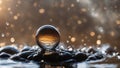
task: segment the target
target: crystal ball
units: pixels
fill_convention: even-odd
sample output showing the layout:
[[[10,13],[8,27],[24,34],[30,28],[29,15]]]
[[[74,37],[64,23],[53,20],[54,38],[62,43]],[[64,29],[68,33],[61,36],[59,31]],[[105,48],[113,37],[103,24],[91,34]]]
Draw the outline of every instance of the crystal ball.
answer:
[[[60,33],[57,28],[51,25],[44,25],[42,26],[37,30],[36,35],[36,39],[37,43],[42,49],[49,50],[53,49],[57,47],[60,41]]]

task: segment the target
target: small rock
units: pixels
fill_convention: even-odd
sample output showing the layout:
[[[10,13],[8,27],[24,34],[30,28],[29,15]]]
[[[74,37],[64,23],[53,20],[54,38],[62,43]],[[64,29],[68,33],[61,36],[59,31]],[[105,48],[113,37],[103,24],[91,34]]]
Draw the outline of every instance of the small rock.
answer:
[[[94,56],[89,56],[87,60],[87,61],[91,61],[96,60],[98,59]]]
[[[0,48],[0,53],[4,52],[12,55],[15,54],[19,53],[19,51],[15,48],[10,46],[7,46]]]
[[[31,50],[31,47],[27,46],[26,46],[20,51],[22,52]]]
[[[117,52],[117,50],[111,47],[108,47],[105,51],[107,55],[114,55],[112,54]]]
[[[91,55],[90,55],[87,60],[88,61],[95,60],[99,60],[104,58],[104,55],[100,53],[96,53]]]
[[[64,53],[60,53],[59,57],[60,55],[60,60],[63,61],[67,60],[72,59],[72,54],[68,52],[62,52]]]
[[[43,56],[44,60],[44,61],[49,62],[59,62],[60,61],[60,57],[59,53],[54,52],[52,53],[46,54]]]
[[[8,59],[11,55],[4,52],[3,52],[0,54],[0,58],[4,59]]]
[[[14,55],[10,57],[11,60],[24,62],[28,62],[29,61],[17,55]]]
[[[85,53],[79,52],[78,53],[77,52],[73,58],[78,62],[80,62],[85,61],[88,57]]]
[[[88,47],[90,48],[86,49],[86,53],[88,53],[93,54],[97,52],[98,51],[94,48],[92,47]]]
[[[27,59],[35,61],[41,61],[43,59],[43,55],[39,52],[35,52],[37,53],[33,53],[27,57]]]
[[[21,52],[17,54],[19,56],[25,59],[27,59],[27,57],[31,55],[31,54],[35,52],[31,51],[23,51],[25,52]]]
[[[105,58],[106,57],[102,54],[96,53],[95,56],[98,60],[101,59]]]

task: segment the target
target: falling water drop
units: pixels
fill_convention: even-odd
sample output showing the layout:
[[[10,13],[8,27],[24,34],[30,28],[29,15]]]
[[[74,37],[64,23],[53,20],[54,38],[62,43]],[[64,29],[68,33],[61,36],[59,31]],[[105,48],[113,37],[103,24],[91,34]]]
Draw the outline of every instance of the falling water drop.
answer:
[[[42,26],[37,30],[36,37],[37,44],[42,48],[46,50],[50,50],[55,48],[57,45],[58,47],[58,45],[60,41],[60,34],[58,30],[53,26],[49,25],[45,25],[43,26]]]

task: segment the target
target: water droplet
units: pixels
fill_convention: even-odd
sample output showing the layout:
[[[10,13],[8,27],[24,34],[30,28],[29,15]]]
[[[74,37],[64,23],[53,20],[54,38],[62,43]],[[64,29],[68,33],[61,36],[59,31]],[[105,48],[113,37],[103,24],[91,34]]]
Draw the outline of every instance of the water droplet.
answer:
[[[49,25],[45,25],[41,27],[37,30],[36,36],[36,40],[38,45],[43,48],[49,50],[55,47],[59,44],[60,40],[60,35],[58,31],[54,26]]]

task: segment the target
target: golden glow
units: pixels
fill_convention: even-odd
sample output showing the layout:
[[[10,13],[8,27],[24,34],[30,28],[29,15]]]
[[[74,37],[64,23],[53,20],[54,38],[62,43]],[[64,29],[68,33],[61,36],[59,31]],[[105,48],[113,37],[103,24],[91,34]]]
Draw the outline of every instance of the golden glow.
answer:
[[[76,40],[75,36],[74,38],[73,36],[71,39],[71,42],[75,42]]]
[[[15,38],[13,37],[11,37],[10,40],[12,43],[15,42]]]
[[[115,32],[113,31],[111,31],[110,34],[111,36],[115,36]]]
[[[101,40],[97,40],[96,43],[98,45],[100,45],[101,44]]]
[[[51,46],[55,45],[58,39],[57,38],[57,37],[46,35],[41,36],[39,38],[39,42],[40,40],[41,44],[49,46]]]
[[[2,4],[2,0],[0,0],[0,6]]]
[[[82,22],[83,21],[79,20],[78,19],[77,24],[82,24]]]
[[[87,9],[86,8],[82,8],[81,11],[83,12],[87,12]]]
[[[95,32],[90,32],[90,36],[93,36],[91,37],[95,36]]]
[[[41,14],[45,13],[45,9],[41,8],[40,10],[39,8],[39,13]]]
[[[120,25],[120,20],[116,20],[116,24],[119,25]]]
[[[5,41],[4,43],[3,41],[1,44],[0,42],[0,47],[2,47],[6,45]]]
[[[18,18],[19,17],[15,15],[13,18],[15,19],[13,20],[17,20]]]

